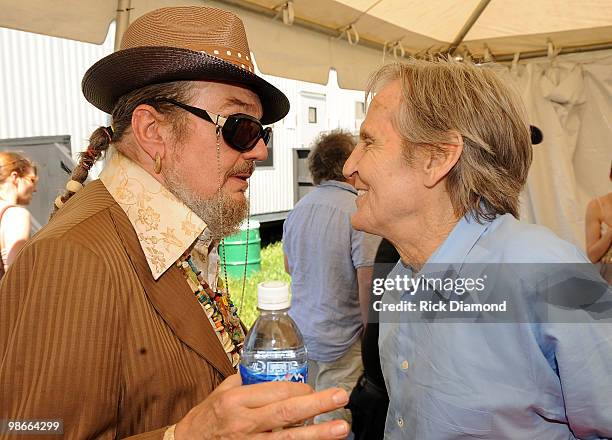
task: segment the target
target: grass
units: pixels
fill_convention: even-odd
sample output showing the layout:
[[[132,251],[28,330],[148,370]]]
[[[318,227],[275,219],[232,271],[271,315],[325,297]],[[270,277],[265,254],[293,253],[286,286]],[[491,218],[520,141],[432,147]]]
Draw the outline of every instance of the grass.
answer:
[[[239,309],[239,315],[248,329],[253,324],[258,315],[257,306],[257,286],[259,282],[274,280],[281,280],[290,283],[290,276],[284,271],[284,256],[282,248],[282,244],[280,241],[262,248],[261,253],[261,271],[249,274],[246,279],[244,291],[244,297],[242,307],[240,307],[243,284],[243,278],[229,278],[229,287],[232,300]]]

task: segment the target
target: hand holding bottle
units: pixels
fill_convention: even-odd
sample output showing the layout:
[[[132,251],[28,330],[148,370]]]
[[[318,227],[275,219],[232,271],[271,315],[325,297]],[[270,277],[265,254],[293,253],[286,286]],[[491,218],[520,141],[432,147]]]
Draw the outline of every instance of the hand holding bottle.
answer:
[[[270,382],[242,386],[241,377],[237,374],[226,379],[202,403],[195,407],[176,425],[175,440],[214,440],[229,439],[233,440],[248,439],[276,440],[289,439],[293,440],[308,439],[343,439],[349,434],[349,426],[345,421],[337,420],[320,424],[287,428],[315,416],[345,406],[348,400],[347,392],[338,388],[332,388],[316,393],[307,384],[291,382]]]

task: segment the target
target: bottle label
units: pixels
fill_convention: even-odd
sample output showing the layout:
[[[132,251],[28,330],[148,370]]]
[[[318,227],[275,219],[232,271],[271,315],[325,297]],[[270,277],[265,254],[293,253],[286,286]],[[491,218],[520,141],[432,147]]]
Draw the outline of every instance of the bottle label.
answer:
[[[307,383],[308,365],[306,362],[300,366],[297,361],[257,361],[248,366],[245,366],[241,364],[239,368],[243,385],[255,384],[263,382],[282,381]]]

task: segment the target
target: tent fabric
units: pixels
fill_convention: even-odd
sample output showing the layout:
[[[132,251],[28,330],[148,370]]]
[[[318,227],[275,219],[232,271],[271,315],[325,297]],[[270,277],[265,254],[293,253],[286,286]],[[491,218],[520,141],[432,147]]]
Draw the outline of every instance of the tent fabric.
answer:
[[[452,42],[482,0],[430,0],[293,0],[294,16],[327,28],[339,30],[353,23],[361,36],[382,45],[386,42],[401,40],[403,45],[411,52],[419,52],[431,47],[435,50],[445,49]],[[521,0],[491,0],[466,36],[464,42],[472,52],[483,53],[482,42],[491,40],[490,48],[494,54],[497,48],[510,48],[503,53],[543,49],[546,45],[548,36],[554,35],[553,41],[560,46],[582,44],[594,44],[604,41],[609,42],[612,31],[612,3],[606,0],[597,1]],[[255,4],[272,10],[282,3],[277,0],[243,0],[242,3]]]
[[[350,46],[341,31],[353,23],[361,39],[381,47],[399,42],[408,55],[420,55],[447,50],[482,0],[436,0],[432,1],[414,0],[292,0],[296,19],[315,24],[337,34],[341,38],[325,37],[333,43],[339,43],[350,49],[358,46]],[[486,49],[494,58],[520,53],[547,50],[550,41],[555,49],[612,43],[612,2],[608,0],[565,0],[491,0],[465,37],[459,49],[476,57],[483,57]],[[308,36],[316,32],[308,31],[296,41],[297,35],[288,43],[283,40],[275,40],[277,51],[286,53],[298,46],[303,54],[311,49]],[[279,0],[220,0],[221,4],[230,5],[240,4],[255,5],[269,11],[278,10]],[[350,50],[346,59],[343,53],[328,52],[322,52],[329,57],[329,67],[338,70],[353,63]],[[382,62],[383,55],[381,50],[373,50],[367,65],[372,66]],[[272,71],[267,70],[267,61],[259,56],[263,72],[287,77],[278,70]],[[308,81],[316,81],[314,76],[308,77],[309,72],[305,72],[297,78],[293,71],[289,77]],[[357,88],[358,84],[344,79],[339,74],[339,81],[349,88]],[[291,28],[299,27],[282,25],[282,20],[267,21]],[[314,48],[313,52],[322,53],[320,49]],[[365,78],[358,78],[362,85]]]
[[[534,156],[522,202],[521,216],[527,221],[547,226],[560,236],[584,249],[584,216],[588,201],[611,190],[609,176],[612,159],[612,83],[612,50],[589,56],[568,56],[536,61],[506,69],[505,78],[516,86],[525,102],[530,122],[536,125],[543,131],[544,137],[543,143],[534,147]]]
[[[259,67],[263,73],[311,82],[326,83],[330,68],[337,70],[339,83],[342,88],[361,89],[369,73],[383,62],[383,45],[399,42],[408,55],[446,50],[483,0],[291,0],[295,18],[295,25],[285,25],[280,17],[272,18],[285,1],[273,0],[122,0],[129,5],[131,22],[145,12],[159,7],[182,4],[207,5],[233,10],[243,18],[253,51],[256,55]],[[549,39],[558,48],[612,43],[612,0],[485,0],[487,6],[467,34],[459,49],[481,57],[487,48],[494,57],[529,51],[546,50]],[[100,44],[105,38],[109,24],[118,9],[119,0],[20,0],[0,0],[0,27],[6,27]],[[362,42],[351,46],[342,30],[353,23]],[[307,28],[309,24],[321,30],[325,33]],[[385,54],[386,61],[394,55]],[[250,12],[255,8],[263,13]]]
[[[111,22],[115,19],[117,7],[117,0],[61,0],[57,1],[37,0],[0,0],[0,26],[24,31],[98,44],[104,43]]]

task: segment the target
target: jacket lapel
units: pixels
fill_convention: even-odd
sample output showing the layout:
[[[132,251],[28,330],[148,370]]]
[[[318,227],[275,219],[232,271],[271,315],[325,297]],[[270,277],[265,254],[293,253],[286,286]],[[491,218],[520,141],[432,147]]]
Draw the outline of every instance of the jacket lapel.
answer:
[[[173,265],[156,281],[149,268],[137,236],[126,215],[118,205],[114,204],[110,210],[119,235],[146,294],[154,307],[178,338],[210,363],[224,378],[236,372],[232,366],[216,334],[179,268]]]

